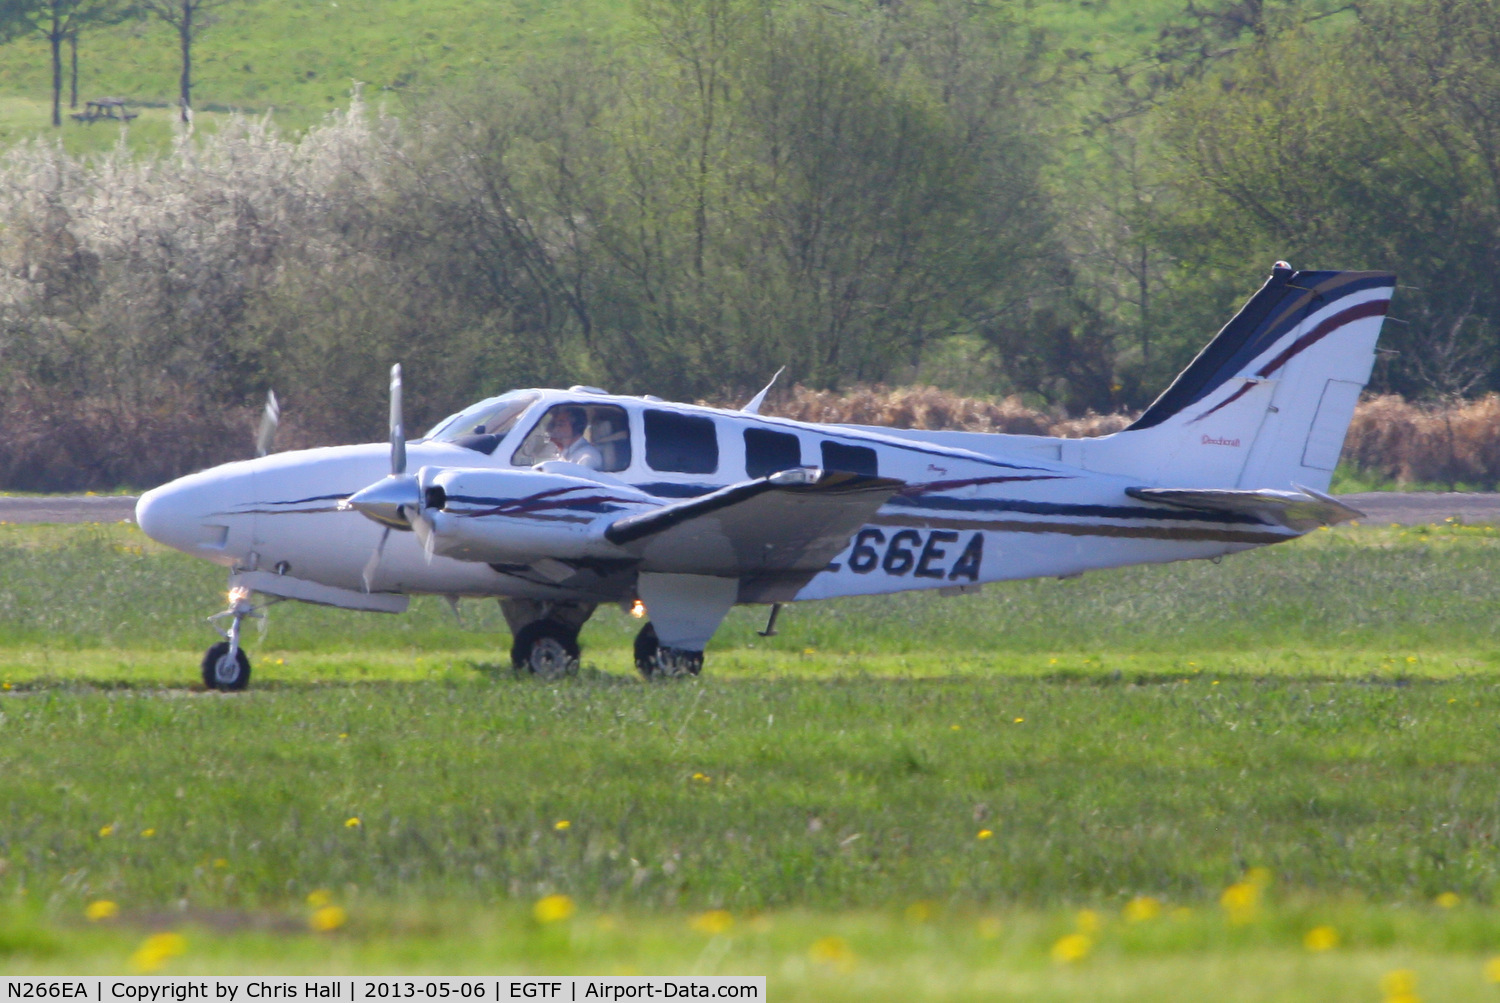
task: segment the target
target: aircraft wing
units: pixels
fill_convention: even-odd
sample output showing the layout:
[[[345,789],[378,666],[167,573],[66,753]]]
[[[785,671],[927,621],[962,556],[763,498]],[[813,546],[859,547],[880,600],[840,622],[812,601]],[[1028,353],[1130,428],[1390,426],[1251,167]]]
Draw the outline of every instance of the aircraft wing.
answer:
[[[822,569],[846,546],[851,535],[905,482],[896,479],[806,468],[797,468],[731,486],[695,498],[616,520],[603,531],[606,539],[640,557],[642,571],[742,578],[807,579]]]
[[[1294,485],[1295,490],[1184,489],[1133,487],[1125,489],[1128,495],[1144,501],[1157,502],[1197,511],[1228,512],[1252,515],[1268,523],[1279,524],[1295,531],[1302,532],[1362,517],[1364,513],[1314,489]]]

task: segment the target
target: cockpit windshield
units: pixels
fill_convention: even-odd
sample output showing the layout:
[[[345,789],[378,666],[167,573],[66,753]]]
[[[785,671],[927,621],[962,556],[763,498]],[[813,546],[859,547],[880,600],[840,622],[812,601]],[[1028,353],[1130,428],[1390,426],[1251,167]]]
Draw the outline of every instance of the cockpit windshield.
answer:
[[[452,443],[492,454],[495,447],[515,425],[530,406],[542,396],[534,391],[515,391],[496,398],[489,399],[446,419],[428,433],[427,440]]]

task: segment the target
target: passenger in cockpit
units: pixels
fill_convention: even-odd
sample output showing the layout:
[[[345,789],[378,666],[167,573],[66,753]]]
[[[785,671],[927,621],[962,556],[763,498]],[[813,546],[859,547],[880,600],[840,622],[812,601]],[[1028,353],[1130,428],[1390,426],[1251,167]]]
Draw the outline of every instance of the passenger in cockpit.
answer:
[[[589,424],[586,411],[580,407],[560,407],[554,409],[548,417],[547,432],[550,440],[557,449],[561,460],[597,470],[602,469],[603,461],[600,451],[583,436]]]

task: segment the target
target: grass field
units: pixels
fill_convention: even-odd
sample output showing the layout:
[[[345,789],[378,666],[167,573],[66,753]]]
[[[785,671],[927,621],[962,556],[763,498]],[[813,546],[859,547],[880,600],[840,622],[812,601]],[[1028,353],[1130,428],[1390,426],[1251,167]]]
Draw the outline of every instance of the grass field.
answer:
[[[261,0],[255,3],[231,3],[214,11],[215,21],[195,44],[194,99],[202,124],[228,109],[260,114],[272,110],[283,127],[301,129],[332,108],[345,105],[354,82],[365,84],[370,98],[463,83],[474,78],[504,74],[526,59],[544,57],[568,47],[599,44],[607,49],[637,27],[630,0],[578,0],[564,5],[528,0],[487,0],[483,2],[388,0],[341,3],[336,0]],[[177,98],[178,65],[175,35],[156,22],[134,22],[85,34],[80,47],[80,100],[120,95],[149,107],[130,132],[132,144],[160,148]],[[1034,31],[1045,33],[1047,50],[1071,61],[1087,53],[1103,65],[1130,61],[1184,5],[1173,0],[1058,0],[1016,7],[1011,13]],[[44,41],[26,38],[0,47],[0,146],[37,134],[50,134],[50,54]],[[67,121],[59,132],[73,152],[85,152],[114,141],[121,127],[113,123],[82,125]]]
[[[649,686],[631,677],[628,644],[637,622],[606,609],[587,628],[580,677],[555,685],[514,677],[497,613],[466,603],[462,625],[439,603],[420,602],[403,618],[276,606],[264,639],[251,638],[257,680],[245,695],[206,694],[191,684],[222,580],[219,573],[152,545],[130,527],[0,527],[0,969],[12,972],[502,972],[768,974],[772,999],[1081,999],[1482,1000],[1500,995],[1500,803],[1496,607],[1500,594],[1500,529],[1451,525],[1410,529],[1353,527],[1230,560],[995,587],[975,598],[898,597],[793,607],[773,640],[756,636],[757,616],[738,613],[712,646],[703,679]],[[148,935],[170,929],[186,938],[180,957],[141,951]]]

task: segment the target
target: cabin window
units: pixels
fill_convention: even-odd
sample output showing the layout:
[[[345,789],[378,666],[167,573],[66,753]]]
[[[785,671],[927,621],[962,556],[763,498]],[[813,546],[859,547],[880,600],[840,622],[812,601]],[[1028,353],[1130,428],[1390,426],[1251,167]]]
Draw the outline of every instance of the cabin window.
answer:
[[[631,464],[631,448],[627,415],[624,409],[616,405],[568,403],[555,405],[546,411],[513,455],[512,465],[527,466],[551,460],[560,460],[607,472],[619,472]]]
[[[752,478],[759,478],[801,465],[801,448],[799,438],[793,434],[749,427],[744,433],[746,474]]]
[[[646,410],[644,416],[646,462],[653,470],[685,473],[706,474],[714,473],[718,469],[719,455],[716,426],[712,420],[705,417],[658,410]]]
[[[826,440],[821,443],[822,462],[825,470],[847,472],[874,476],[878,474],[877,454],[873,448],[850,445]]]

